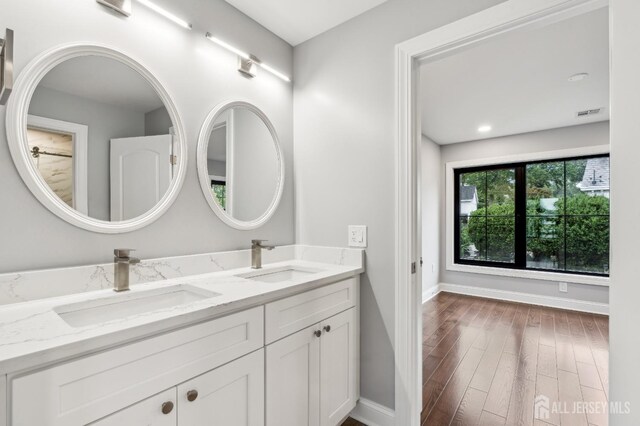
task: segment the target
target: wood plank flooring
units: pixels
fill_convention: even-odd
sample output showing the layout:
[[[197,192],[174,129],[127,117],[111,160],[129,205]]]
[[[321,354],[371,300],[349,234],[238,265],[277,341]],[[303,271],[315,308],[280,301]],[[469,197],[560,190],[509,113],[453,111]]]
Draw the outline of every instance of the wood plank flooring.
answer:
[[[343,422],[341,426],[366,426],[366,425],[362,423],[351,418],[349,418],[344,422]]]
[[[423,426],[473,425],[492,426],[567,426],[572,425],[607,426],[606,414],[569,413],[576,402],[606,402],[608,397],[608,317],[447,293],[441,293],[423,305],[423,410],[421,416]],[[540,395],[547,397],[550,403],[549,415],[537,419],[535,413],[535,399]],[[367,426],[349,418],[342,426]],[[566,409],[553,411],[553,403]]]
[[[607,415],[597,414],[572,413],[575,402],[606,402],[608,395],[608,317],[446,293],[441,293],[423,305],[423,399],[422,424],[438,426],[453,425],[529,425],[533,426],[566,425],[606,426]],[[543,418],[535,418],[535,400],[541,394],[549,399],[551,412]],[[567,409],[553,411],[553,404]]]

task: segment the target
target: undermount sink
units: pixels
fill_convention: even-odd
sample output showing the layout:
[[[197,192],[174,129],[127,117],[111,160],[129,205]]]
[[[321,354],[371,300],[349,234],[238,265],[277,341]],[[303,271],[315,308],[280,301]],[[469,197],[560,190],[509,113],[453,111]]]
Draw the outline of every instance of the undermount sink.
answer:
[[[276,283],[278,282],[295,280],[301,278],[305,278],[312,274],[323,272],[321,269],[308,268],[295,266],[283,266],[285,267],[262,269],[247,273],[237,275],[238,277],[269,283]]]
[[[66,323],[73,327],[80,327],[102,323],[117,319],[121,319],[154,311],[169,308],[204,299],[220,296],[219,293],[212,292],[188,285],[175,285],[160,289],[137,292],[129,292],[99,299],[59,306],[53,309]]]

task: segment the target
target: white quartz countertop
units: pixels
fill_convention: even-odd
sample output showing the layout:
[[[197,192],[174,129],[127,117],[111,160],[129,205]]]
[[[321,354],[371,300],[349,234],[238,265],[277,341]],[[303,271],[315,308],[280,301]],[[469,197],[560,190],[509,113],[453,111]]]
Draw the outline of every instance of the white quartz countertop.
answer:
[[[363,265],[332,264],[298,259],[264,264],[264,270],[287,266],[316,269],[320,271],[292,280],[270,283],[235,276],[256,271],[248,267],[158,281],[132,286],[129,292],[115,293],[110,289],[100,290],[0,306],[0,374],[19,372],[105,349],[228,314],[319,287],[363,273]],[[178,285],[186,285],[221,294],[219,296],[202,299],[176,306],[82,327],[71,327],[53,310],[60,306],[108,297],[127,297],[140,292]]]

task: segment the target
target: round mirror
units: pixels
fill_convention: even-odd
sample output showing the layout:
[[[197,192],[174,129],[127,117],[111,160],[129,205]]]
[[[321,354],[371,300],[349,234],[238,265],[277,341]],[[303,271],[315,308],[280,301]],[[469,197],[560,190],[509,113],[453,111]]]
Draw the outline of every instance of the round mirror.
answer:
[[[197,158],[199,178],[204,195],[215,213],[226,223],[234,228],[243,230],[254,229],[264,224],[274,213],[282,196],[285,169],[283,157],[275,129],[264,113],[248,102],[235,101],[222,104],[212,110],[205,121],[200,133]]]
[[[154,76],[141,65],[124,54],[106,47],[89,45],[68,45],[45,53],[28,66],[21,74],[7,108],[7,134],[12,156],[24,181],[38,199],[55,214],[75,225],[96,232],[115,233],[135,230],[157,219],[174,202],[183,181],[186,167],[186,147],[183,130],[175,107],[168,94]]]

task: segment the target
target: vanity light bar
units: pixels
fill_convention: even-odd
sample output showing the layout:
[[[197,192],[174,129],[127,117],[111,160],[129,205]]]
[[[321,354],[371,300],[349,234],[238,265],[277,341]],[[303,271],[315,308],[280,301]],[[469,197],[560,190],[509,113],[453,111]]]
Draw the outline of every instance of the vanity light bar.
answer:
[[[246,75],[253,76],[249,69],[252,64],[256,64],[268,72],[287,82],[291,82],[291,78],[270,66],[264,63],[254,56],[239,49],[214,36],[210,33],[206,33],[206,38],[220,46],[239,56],[244,61],[240,61],[241,65],[240,72]]]
[[[192,29],[192,24],[178,17],[148,0],[138,0],[138,2],[159,14],[179,25],[187,29]]]
[[[291,82],[291,80],[289,77],[273,68],[266,64],[259,61],[258,65],[262,68],[276,76],[287,82]]]
[[[206,34],[207,39],[232,52],[244,59],[250,59],[250,55],[215,37],[210,33]]]

